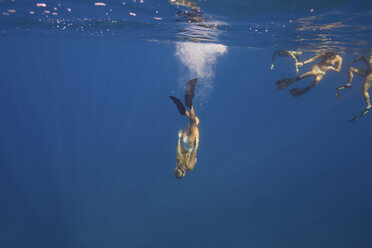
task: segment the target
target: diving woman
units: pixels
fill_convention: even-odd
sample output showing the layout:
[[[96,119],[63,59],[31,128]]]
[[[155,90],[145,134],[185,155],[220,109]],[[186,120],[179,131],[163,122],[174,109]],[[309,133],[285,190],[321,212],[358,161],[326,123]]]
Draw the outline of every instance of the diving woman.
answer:
[[[181,100],[173,96],[170,96],[171,100],[175,103],[181,115],[185,115],[189,120],[188,126],[185,131],[179,130],[178,132],[177,155],[177,162],[176,167],[174,170],[175,177],[178,179],[182,179],[185,175],[187,171],[191,171],[193,170],[197,160],[196,158],[199,141],[199,131],[198,127],[199,123],[199,119],[196,117],[192,103],[192,99],[194,95],[194,91],[196,84],[197,79],[193,79],[186,82],[185,93],[185,104],[191,111],[187,111]]]

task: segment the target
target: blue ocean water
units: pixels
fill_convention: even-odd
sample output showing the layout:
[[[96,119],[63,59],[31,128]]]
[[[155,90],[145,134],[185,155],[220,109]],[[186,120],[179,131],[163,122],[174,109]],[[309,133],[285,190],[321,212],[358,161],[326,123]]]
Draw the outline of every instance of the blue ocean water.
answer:
[[[367,54],[372,44],[372,7],[370,1],[146,1],[42,1],[0,0],[0,198],[0,247],[248,247],[257,248],[370,247],[372,243],[371,113],[352,123],[347,121],[366,107],[360,91],[363,79],[356,75],[351,89],[343,91],[341,100],[335,97],[335,88],[346,83],[348,63],[361,54]],[[277,91],[275,80],[296,76],[292,59],[277,57],[274,70],[270,71],[271,57],[276,49],[303,50],[302,61],[322,51],[338,51],[343,60],[341,73],[329,71],[320,84],[303,96],[294,99],[287,90]],[[168,96],[174,95],[182,99],[186,80],[198,77],[194,101],[195,110],[200,120],[200,142],[196,167],[180,181],[172,173],[176,163],[177,130],[187,127],[187,119],[180,115]],[[183,12],[194,13],[192,8],[202,10],[202,22],[192,22]],[[296,87],[310,84],[311,78],[296,83]],[[299,69],[301,73],[311,69],[311,64]],[[364,67],[360,62],[354,66]]]

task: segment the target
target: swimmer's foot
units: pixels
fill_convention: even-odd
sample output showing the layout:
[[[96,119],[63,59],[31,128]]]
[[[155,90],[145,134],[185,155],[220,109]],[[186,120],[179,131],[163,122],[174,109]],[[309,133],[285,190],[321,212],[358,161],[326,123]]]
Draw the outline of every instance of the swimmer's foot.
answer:
[[[352,122],[359,119],[368,113],[372,108],[372,106],[367,106],[367,108],[360,114],[356,116],[350,120],[348,121],[351,122]]]
[[[181,138],[183,134],[183,131],[180,129],[178,132],[178,137]]]
[[[308,92],[306,91],[308,90],[296,88],[295,89],[291,89],[290,92],[290,94],[294,97],[298,97]]]
[[[280,90],[284,89],[288,87],[295,82],[296,82],[296,78],[290,78],[288,79],[283,79],[276,81],[276,85],[279,90]]]
[[[351,83],[347,83],[346,85],[338,87],[336,90],[336,97],[340,99],[341,97],[339,94],[339,90],[342,90],[347,88],[351,88],[352,87]]]
[[[170,96],[170,99],[176,104],[177,108],[179,111],[181,115],[185,115],[186,111],[186,109],[182,102],[177,98],[173,96]]]

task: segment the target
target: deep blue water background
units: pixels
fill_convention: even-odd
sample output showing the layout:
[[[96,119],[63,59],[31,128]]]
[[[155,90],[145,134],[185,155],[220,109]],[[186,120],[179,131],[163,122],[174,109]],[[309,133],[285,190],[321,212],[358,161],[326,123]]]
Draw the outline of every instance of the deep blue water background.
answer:
[[[0,38],[0,197],[0,247],[271,247],[338,247],[370,247],[372,243],[371,148],[370,114],[352,124],[346,121],[364,109],[364,102],[360,92],[362,79],[356,76],[352,90],[343,92],[343,99],[337,100],[334,89],[345,82],[347,77],[346,65],[356,56],[348,53],[341,54],[344,60],[343,70],[338,74],[330,71],[318,86],[300,98],[294,98],[286,91],[278,91],[275,86],[275,80],[295,75],[292,60],[277,57],[275,71],[269,71],[273,49],[250,49],[242,47],[229,47],[228,52],[219,58],[214,66],[215,76],[208,94],[196,98],[195,107],[200,120],[200,145],[196,169],[182,180],[176,180],[173,175],[176,158],[177,129],[186,128],[187,122],[178,112],[168,96],[172,94],[182,97],[183,88],[179,86],[179,78],[185,78],[183,66],[175,56],[175,44],[127,40],[45,37],[4,37]],[[306,79],[296,84],[304,86],[312,80]],[[302,55],[305,60],[314,54],[309,52]]]

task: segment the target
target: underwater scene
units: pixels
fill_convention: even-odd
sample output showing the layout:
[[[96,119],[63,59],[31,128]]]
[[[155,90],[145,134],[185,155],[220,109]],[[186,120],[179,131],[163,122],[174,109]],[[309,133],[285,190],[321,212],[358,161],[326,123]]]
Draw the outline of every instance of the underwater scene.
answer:
[[[370,97],[372,86],[372,1],[298,0],[212,0],[0,0],[0,248],[98,248],[102,247],[167,248],[231,248],[372,248],[372,109]]]

